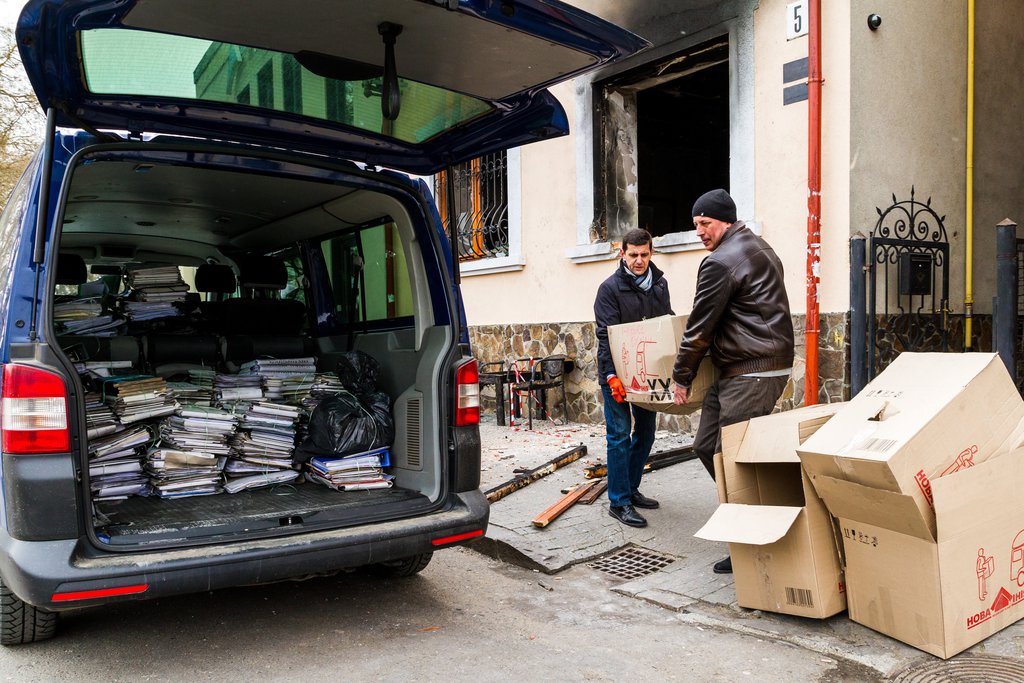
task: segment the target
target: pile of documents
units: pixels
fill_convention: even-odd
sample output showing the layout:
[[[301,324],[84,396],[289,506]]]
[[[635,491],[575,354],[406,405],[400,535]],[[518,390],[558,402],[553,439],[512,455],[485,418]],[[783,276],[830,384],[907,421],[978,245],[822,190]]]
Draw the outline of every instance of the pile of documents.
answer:
[[[322,484],[339,491],[390,488],[393,484],[394,476],[384,472],[383,468],[390,465],[389,449],[385,447],[343,457],[314,457],[307,464],[306,480]]]
[[[179,309],[173,303],[184,303],[189,288],[182,278],[178,266],[161,266],[159,267],[136,267],[129,270],[127,278],[129,286],[134,290],[132,301],[125,301],[123,306],[126,314],[132,321],[140,321],[180,315]]]
[[[257,375],[261,377],[266,399],[279,400],[305,395],[313,385],[316,372],[316,360],[313,356],[299,358],[269,359],[260,359],[243,363],[239,371],[239,375]]]
[[[221,373],[216,373],[213,385],[214,396],[217,403],[222,405],[239,401],[261,401],[264,397],[262,386],[262,381],[260,375],[240,375]]]
[[[54,304],[54,322],[60,326],[60,330],[65,334],[75,335],[112,336],[117,333],[117,328],[125,323],[123,319],[115,319],[113,315],[107,314],[102,314],[103,308],[99,296],[90,298],[78,299],[60,303]]]
[[[212,391],[194,383],[190,382],[167,382],[168,388],[176,402],[182,405],[211,406],[212,398]]]
[[[231,439],[233,457],[242,462],[237,464],[233,463],[227,470],[229,475],[238,475],[255,473],[248,466],[259,466],[264,473],[268,468],[279,470],[292,468],[296,436],[296,425],[301,409],[297,407],[261,401],[251,404],[239,423],[238,431]]]
[[[108,360],[104,361],[80,361],[74,363],[75,369],[78,374],[88,378],[102,379],[113,376],[130,374],[134,367],[132,361],[128,360]]]
[[[230,438],[236,431],[238,418],[230,412],[206,406],[187,405],[178,408],[172,416],[163,419],[160,424],[159,433],[163,443],[181,451],[198,451],[202,453],[227,456],[232,452],[228,444]]]
[[[86,392],[85,398],[87,437],[90,441],[94,438],[114,433],[122,427],[109,406],[104,402],[101,394],[96,392]]]
[[[332,372],[316,373],[308,393],[299,400],[301,404],[310,414],[316,406],[325,398],[341,393],[345,390],[341,382],[336,373]]]
[[[199,369],[190,369],[188,372],[188,383],[193,386],[197,387],[197,391],[200,397],[195,402],[204,405],[211,405],[213,400],[214,392],[214,384],[217,373],[213,370]]]
[[[168,388],[163,378],[150,376],[130,376],[122,378],[109,378],[104,383],[104,400],[109,405],[122,424],[126,424],[173,413],[178,406]]]
[[[153,435],[145,426],[138,425],[112,434],[89,439],[89,478],[94,500],[116,500],[125,498],[131,495],[146,495],[148,491],[148,477],[143,473],[140,458],[145,446],[153,439]]]
[[[220,493],[222,489],[222,473],[226,457],[195,451],[186,451],[161,447],[150,449],[145,458],[145,470],[149,475],[149,479],[153,494],[163,498],[173,498]]]

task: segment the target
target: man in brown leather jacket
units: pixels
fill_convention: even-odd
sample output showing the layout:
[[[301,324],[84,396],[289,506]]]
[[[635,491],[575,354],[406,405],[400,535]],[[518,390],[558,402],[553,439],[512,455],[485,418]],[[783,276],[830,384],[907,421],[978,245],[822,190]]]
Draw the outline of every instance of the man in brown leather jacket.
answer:
[[[788,381],[794,359],[794,336],[781,261],[771,247],[736,218],[736,204],[725,190],[719,189],[703,194],[694,204],[692,215],[697,234],[710,254],[703,261],[698,272],[695,299],[678,352],[673,372],[675,404],[684,404],[701,360],[709,352],[720,376],[705,396],[694,446],[696,454],[714,479],[713,455],[721,449],[721,427],[772,412]],[[715,564],[715,573],[731,573],[731,559],[727,558]]]

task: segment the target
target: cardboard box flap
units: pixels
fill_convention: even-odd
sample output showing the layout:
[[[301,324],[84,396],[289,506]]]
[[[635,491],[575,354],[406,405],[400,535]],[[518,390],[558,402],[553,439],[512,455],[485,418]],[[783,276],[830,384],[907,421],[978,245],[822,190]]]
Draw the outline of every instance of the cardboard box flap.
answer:
[[[765,545],[776,542],[785,536],[803,509],[799,507],[732,504],[726,503],[721,505],[707,522],[694,536],[707,540],[754,545]]]
[[[760,463],[801,462],[795,448],[837,412],[842,404],[819,404],[754,418],[745,422],[722,428],[722,449],[724,454],[739,463],[755,464]]]
[[[864,389],[911,385],[945,392],[954,391],[965,387],[992,363],[998,361],[997,353],[968,353],[916,352],[914,353],[902,353],[894,359],[892,363]],[[935,372],[936,367],[942,367],[942,372]]]
[[[1024,501],[1021,493],[1024,489],[1024,449],[1019,449],[979,464],[936,479],[931,482],[938,525],[938,536],[940,541],[954,538],[979,527],[986,527],[1002,517],[1011,516],[1019,517],[1024,503],[1008,504],[1008,502]]]
[[[925,520],[913,497],[901,494],[860,485],[852,482],[819,475],[811,477],[815,489],[833,516],[849,520],[867,523],[926,540],[935,540],[932,519]]]

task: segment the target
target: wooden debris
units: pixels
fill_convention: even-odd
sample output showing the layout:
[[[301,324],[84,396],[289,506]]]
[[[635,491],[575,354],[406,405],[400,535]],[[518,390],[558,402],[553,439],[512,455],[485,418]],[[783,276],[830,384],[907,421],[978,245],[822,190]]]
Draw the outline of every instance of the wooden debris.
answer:
[[[586,445],[580,445],[531,470],[519,474],[514,478],[498,485],[486,491],[485,495],[488,501],[492,503],[509,494],[555,471],[560,467],[575,461],[584,456],[587,451]]]
[[[533,525],[541,528],[545,527],[566,510],[573,505],[600,482],[595,481],[590,481],[579,486],[566,495],[553,505],[546,509],[532,520]]]
[[[682,447],[651,454],[644,468],[644,473],[696,458],[692,445]],[[584,470],[584,478],[593,479],[607,476],[607,467],[605,463],[598,463],[588,466]]]
[[[607,489],[607,479],[600,479],[595,484],[586,494],[579,499],[578,503],[589,505],[594,503]]]

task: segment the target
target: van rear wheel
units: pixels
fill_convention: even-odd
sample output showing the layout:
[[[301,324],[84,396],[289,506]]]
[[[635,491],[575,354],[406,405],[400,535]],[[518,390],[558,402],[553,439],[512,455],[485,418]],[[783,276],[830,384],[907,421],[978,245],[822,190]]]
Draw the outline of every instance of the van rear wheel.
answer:
[[[0,579],[0,645],[8,646],[17,645],[49,639],[55,635],[57,622],[57,613],[46,611],[26,603],[16,596]]]
[[[412,576],[422,571],[429,563],[432,557],[432,553],[424,553],[402,559],[374,564],[367,566],[366,570],[373,575],[384,578],[400,578]]]

